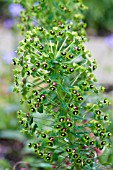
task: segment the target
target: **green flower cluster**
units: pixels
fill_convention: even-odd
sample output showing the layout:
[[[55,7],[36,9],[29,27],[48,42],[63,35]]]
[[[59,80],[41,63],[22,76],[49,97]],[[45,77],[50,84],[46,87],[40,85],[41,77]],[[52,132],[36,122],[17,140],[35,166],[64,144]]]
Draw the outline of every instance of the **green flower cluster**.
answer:
[[[85,33],[84,28],[86,27],[86,23],[83,22],[84,16],[83,14],[82,14],[85,9],[87,9],[85,5],[84,6],[81,0],[74,0],[70,1],[64,0],[59,2],[59,0],[54,0],[56,1],[51,0],[45,1],[47,0],[41,0],[37,2],[37,0],[29,0],[31,1],[23,0],[15,0],[16,3],[20,3],[23,7],[24,9],[25,10],[21,11],[20,17],[21,15],[21,23],[19,26],[22,34],[23,34],[28,30],[32,30],[30,29],[36,26],[44,26],[44,28],[49,29],[53,27],[53,26],[57,26],[60,24],[64,24],[64,23],[73,29],[79,32],[79,34]]]
[[[95,59],[92,59],[90,52],[84,47],[84,43],[86,40],[85,34],[78,31],[64,20],[65,16],[70,15],[63,11],[63,15],[58,14],[58,19],[63,18],[63,22],[52,24],[48,26],[48,21],[45,27],[38,26],[33,28],[31,26],[25,34],[25,38],[21,41],[17,51],[19,58],[14,58],[13,61],[15,66],[14,73],[15,84],[14,91],[21,94],[21,104],[26,103],[28,112],[22,111],[23,110],[18,111],[18,117],[20,122],[23,126],[24,132],[25,132],[36,137],[36,142],[32,143],[29,143],[29,147],[32,147],[37,154],[46,161],[57,164],[56,169],[67,160],[68,160],[72,170],[76,167],[76,169],[83,169],[87,168],[91,169],[96,166],[96,160],[97,154],[96,149],[101,150],[105,148],[103,147],[109,146],[109,138],[112,134],[106,131],[106,126],[110,123],[109,119],[109,115],[104,112],[104,108],[109,105],[108,99],[99,100],[99,94],[104,91],[104,87],[96,87],[95,83],[96,80],[92,72],[97,68]],[[42,2],[37,5],[45,10],[47,2]],[[29,11],[33,10],[33,13],[29,14],[30,16],[38,14],[38,10],[35,11],[36,6]],[[47,13],[45,17],[47,22],[48,7],[44,12]],[[78,6],[79,2],[76,1],[74,6]],[[57,13],[57,7],[54,10],[56,16]],[[30,24],[24,20],[23,24]],[[43,20],[39,19],[41,26]],[[41,12],[39,16],[43,15],[41,10]],[[82,26],[80,31],[84,30]],[[65,4],[65,0],[61,2]],[[75,28],[77,23],[73,21],[75,23]],[[79,23],[77,27],[80,27]]]

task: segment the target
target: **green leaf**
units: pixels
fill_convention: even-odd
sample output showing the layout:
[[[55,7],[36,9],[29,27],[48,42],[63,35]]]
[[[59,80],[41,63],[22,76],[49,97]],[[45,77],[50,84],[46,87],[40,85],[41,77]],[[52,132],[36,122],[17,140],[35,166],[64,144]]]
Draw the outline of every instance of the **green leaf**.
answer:
[[[30,125],[33,123],[33,117],[30,117],[28,121]]]
[[[61,107],[65,109],[67,108],[67,106],[65,102],[61,100],[60,103]]]
[[[38,111],[39,113],[43,113],[43,105],[42,103],[38,109]]]
[[[37,123],[36,125],[35,123],[32,129],[32,132],[35,132],[38,127]]]

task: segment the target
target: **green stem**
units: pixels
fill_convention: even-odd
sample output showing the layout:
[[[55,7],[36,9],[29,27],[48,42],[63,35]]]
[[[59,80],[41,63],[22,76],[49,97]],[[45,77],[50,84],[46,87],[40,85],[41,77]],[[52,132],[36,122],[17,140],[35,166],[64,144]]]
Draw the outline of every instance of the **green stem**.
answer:
[[[77,164],[75,164],[76,170],[82,170],[80,166]]]

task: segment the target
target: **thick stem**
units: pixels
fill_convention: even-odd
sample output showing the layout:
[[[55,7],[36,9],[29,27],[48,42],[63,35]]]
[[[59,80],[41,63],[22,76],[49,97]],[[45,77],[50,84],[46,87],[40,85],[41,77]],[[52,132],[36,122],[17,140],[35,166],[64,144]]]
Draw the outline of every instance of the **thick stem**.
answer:
[[[80,166],[77,164],[75,164],[76,170],[82,170]]]

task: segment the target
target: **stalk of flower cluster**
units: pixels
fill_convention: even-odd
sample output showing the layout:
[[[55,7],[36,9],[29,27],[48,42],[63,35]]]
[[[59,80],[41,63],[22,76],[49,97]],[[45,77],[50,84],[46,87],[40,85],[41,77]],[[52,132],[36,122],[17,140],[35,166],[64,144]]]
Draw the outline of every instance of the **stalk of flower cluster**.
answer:
[[[96,86],[96,79],[92,72],[97,68],[96,61],[92,58],[90,53],[84,46],[84,42],[86,41],[85,32],[82,21],[81,15],[77,14],[73,18],[73,11],[65,4],[65,0],[61,4],[56,0],[53,4],[53,1],[41,1],[36,5],[29,6],[30,2],[27,5],[21,0],[20,1],[25,9],[21,14],[22,20],[25,19],[23,23],[24,28],[23,32],[25,36],[23,40],[21,41],[17,51],[19,58],[12,59],[16,68],[14,71],[15,83],[14,91],[21,94],[22,97],[20,103],[27,105],[27,110],[20,110],[18,113],[19,122],[23,125],[23,132],[36,137],[36,139],[33,143],[29,143],[29,147],[34,149],[34,150],[38,156],[51,164],[55,163],[56,169],[67,166],[71,167],[71,169],[91,169],[98,166],[95,160],[95,153],[102,150],[105,147],[109,146],[108,142],[111,135],[112,134],[105,129],[106,124],[110,123],[108,114],[106,114],[104,110],[109,104],[108,99],[99,100],[99,97],[104,88]],[[43,9],[47,15],[42,22],[40,17],[40,24],[45,21],[45,28],[41,26],[35,27],[31,25],[32,15],[41,17]],[[76,0],[73,7],[78,11],[85,7],[80,0]],[[51,18],[51,23],[48,16],[50,16],[49,5],[51,2],[51,9],[54,9],[54,18]],[[68,1],[71,6],[69,6],[73,9],[72,2]],[[27,20],[25,14],[29,14],[29,18],[27,15]],[[58,14],[58,20],[57,20],[57,12]],[[55,20],[56,18],[56,22],[52,22]],[[28,27],[25,27],[26,23]]]

